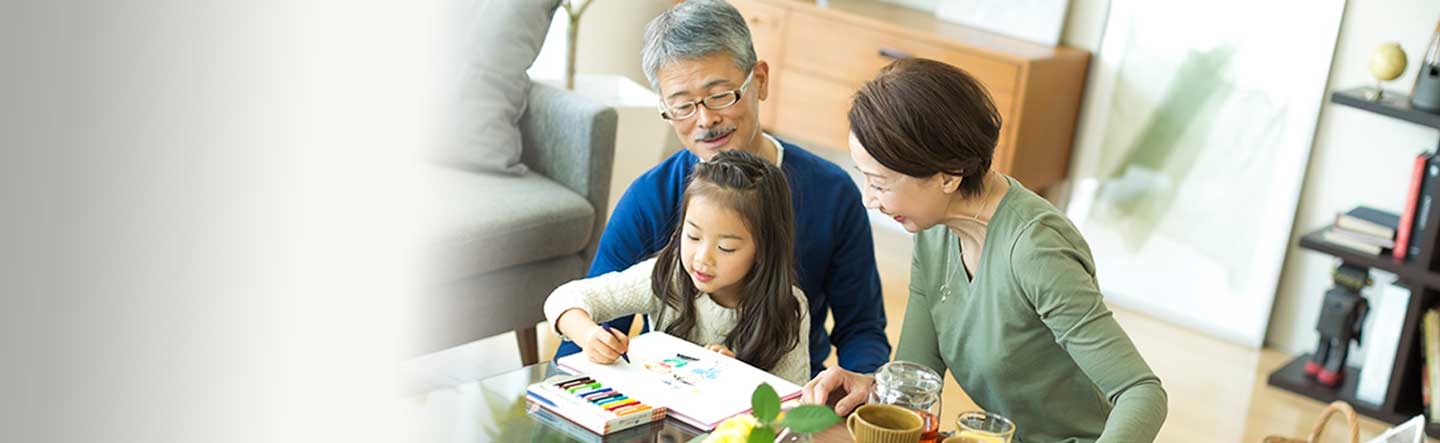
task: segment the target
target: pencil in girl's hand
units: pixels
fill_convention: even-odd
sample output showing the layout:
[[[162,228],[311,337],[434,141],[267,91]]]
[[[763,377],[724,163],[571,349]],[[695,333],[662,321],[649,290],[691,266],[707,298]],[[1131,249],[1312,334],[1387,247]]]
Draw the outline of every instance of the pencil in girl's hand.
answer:
[[[628,357],[628,352],[622,352],[621,355],[622,358],[627,364],[632,363]],[[613,327],[608,324],[604,324],[603,327],[607,330],[612,332],[612,333],[620,331]]]

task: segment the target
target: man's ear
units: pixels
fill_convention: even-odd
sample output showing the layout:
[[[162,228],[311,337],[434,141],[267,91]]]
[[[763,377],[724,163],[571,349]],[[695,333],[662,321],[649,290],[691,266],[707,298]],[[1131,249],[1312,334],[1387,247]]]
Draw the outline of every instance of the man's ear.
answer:
[[[769,76],[768,78],[768,62],[761,60],[754,65],[753,70],[752,86],[757,91],[759,100],[766,100],[768,97]]]

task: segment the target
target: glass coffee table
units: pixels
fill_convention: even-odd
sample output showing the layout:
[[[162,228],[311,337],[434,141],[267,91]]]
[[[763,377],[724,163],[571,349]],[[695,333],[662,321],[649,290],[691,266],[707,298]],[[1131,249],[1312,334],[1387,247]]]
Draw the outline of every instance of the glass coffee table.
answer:
[[[485,442],[572,443],[687,443],[702,435],[701,431],[672,419],[641,426],[602,437],[543,410],[527,404],[525,392],[528,386],[552,376],[567,374],[549,362],[542,363],[494,375],[479,381],[431,393],[426,401],[425,411],[411,441],[456,443]],[[852,441],[844,427],[838,425],[813,436],[814,443],[847,443]]]

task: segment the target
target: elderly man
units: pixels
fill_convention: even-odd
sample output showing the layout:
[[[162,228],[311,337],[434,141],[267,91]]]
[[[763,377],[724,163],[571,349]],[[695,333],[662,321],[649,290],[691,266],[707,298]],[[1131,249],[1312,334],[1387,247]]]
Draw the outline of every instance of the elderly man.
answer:
[[[735,8],[721,0],[689,0],[654,18],[646,28],[642,62],[646,76],[662,98],[659,115],[669,122],[685,147],[636,179],[624,193],[606,227],[589,273],[590,277],[627,268],[654,255],[672,236],[685,182],[696,164],[726,150],[746,150],[780,166],[789,181],[796,218],[796,259],[799,285],[809,299],[811,375],[820,371],[834,344],[841,368],[868,374],[889,360],[890,347],[884,331],[886,321],[869,223],[854,181],[836,165],[762,131],[759,124],[759,102],[767,98],[770,78],[766,61],[757,61],[747,24]],[[620,330],[629,330],[633,316],[609,323]],[[563,343],[556,357],[579,351],[572,342]],[[835,319],[833,331],[823,329],[828,309]]]

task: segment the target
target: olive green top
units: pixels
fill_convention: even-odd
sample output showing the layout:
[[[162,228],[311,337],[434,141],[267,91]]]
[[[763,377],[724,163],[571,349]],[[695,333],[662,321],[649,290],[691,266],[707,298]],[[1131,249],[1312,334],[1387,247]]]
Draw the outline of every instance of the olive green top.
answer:
[[[1167,393],[1106,306],[1098,287],[1091,251],[1075,226],[1049,203],[1007,176],[1011,185],[988,224],[984,246],[972,282],[962,265],[958,238],[943,224],[916,235],[909,301],[895,359],[916,362],[942,372],[948,368],[961,387],[982,409],[1008,417],[1017,425],[1016,442],[1153,442],[1167,414]]]

